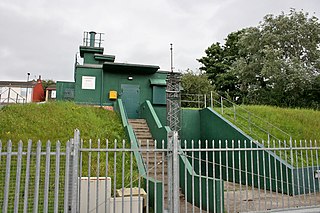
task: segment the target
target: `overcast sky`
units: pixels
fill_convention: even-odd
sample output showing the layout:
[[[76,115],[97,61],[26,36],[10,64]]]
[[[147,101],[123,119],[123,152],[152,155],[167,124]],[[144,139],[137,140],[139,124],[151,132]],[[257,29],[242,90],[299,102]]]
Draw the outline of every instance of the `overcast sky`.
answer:
[[[200,65],[196,60],[204,55],[204,50],[214,42],[222,42],[229,33],[250,26],[256,26],[266,14],[280,14],[282,10],[287,13],[291,8],[302,9],[320,18],[320,0],[198,0],[95,0],[0,0],[0,80],[26,80],[29,71],[32,79],[39,75],[46,79],[73,81],[74,56],[79,50],[84,31],[105,32],[103,45],[105,54],[116,55],[116,62],[139,63],[143,64],[158,65],[164,70],[170,70],[170,43],[174,43],[174,64],[175,70],[198,69]]]

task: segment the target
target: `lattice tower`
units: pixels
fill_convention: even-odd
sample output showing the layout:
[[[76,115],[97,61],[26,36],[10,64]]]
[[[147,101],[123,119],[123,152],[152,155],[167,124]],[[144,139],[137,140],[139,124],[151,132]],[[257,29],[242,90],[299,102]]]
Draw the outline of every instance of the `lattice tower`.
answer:
[[[167,81],[166,93],[167,105],[167,124],[170,128],[172,131],[176,131],[179,132],[181,128],[180,121],[181,101],[180,85],[181,79],[181,74],[172,72],[167,76],[166,82]]]

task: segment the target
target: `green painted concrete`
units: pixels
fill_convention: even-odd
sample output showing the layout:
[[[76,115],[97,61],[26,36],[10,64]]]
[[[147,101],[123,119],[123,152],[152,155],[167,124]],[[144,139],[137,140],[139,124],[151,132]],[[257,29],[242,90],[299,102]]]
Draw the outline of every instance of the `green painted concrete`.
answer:
[[[138,150],[139,146],[134,132],[132,127],[128,122],[127,117],[125,112],[125,108],[123,104],[121,99],[118,99],[115,104],[114,108],[116,112],[120,115],[123,126],[128,137],[131,142],[131,148],[136,149],[136,151],[133,151],[135,158],[137,162],[139,173],[143,179],[144,184],[143,185],[144,188],[146,192],[150,192],[148,194],[148,198],[150,202],[150,207],[156,207],[156,212],[162,212],[163,207],[162,200],[162,182],[146,176],[147,172],[143,162],[142,156]],[[147,189],[148,186],[148,191]]]
[[[224,181],[219,179],[212,178],[205,176],[201,176],[194,172],[194,170],[192,166],[186,157],[180,154],[180,167],[179,165],[180,173],[180,186],[185,196],[185,198],[188,202],[192,203],[196,206],[200,207],[201,204],[203,210],[210,212],[224,212]],[[208,197],[206,196],[208,191]]]
[[[153,100],[153,104],[160,106],[165,105],[165,83],[168,72],[163,71],[159,71],[159,66],[138,64],[120,63],[115,63],[115,56],[111,55],[103,55],[104,48],[100,47],[90,46],[80,46],[80,55],[84,60],[83,65],[76,65],[74,72],[74,101],[77,103],[82,104],[108,106],[112,106],[115,104],[115,100],[109,100],[109,91],[117,91],[118,97],[116,98],[122,98],[127,109],[131,109],[131,104],[126,101],[126,98],[132,94],[126,94],[123,90],[123,85],[131,85],[139,86],[140,92],[138,99],[134,103],[139,106],[147,100]],[[82,80],[84,76],[95,77],[94,88],[88,89],[83,88],[83,84]],[[61,82],[61,86],[57,88],[57,94],[64,94],[65,85],[62,85],[66,82]],[[128,114],[129,118],[140,118],[140,110],[139,108],[137,114],[130,113]],[[57,100],[65,100],[65,98],[61,95]]]
[[[93,47],[85,46],[81,46],[79,47],[80,51],[80,55],[83,59],[84,57],[84,64],[100,64],[100,61],[95,59],[94,56],[96,54],[103,54],[104,49],[100,47]]]
[[[198,141],[201,139],[200,124],[201,126],[200,119],[200,114],[199,110],[186,109],[182,109],[181,112],[181,134],[180,134],[182,141],[186,140],[190,142],[191,140]]]
[[[166,125],[167,120],[166,115],[166,106],[161,106],[153,105],[153,107],[156,113],[158,118],[160,121],[162,125],[162,126],[166,126],[167,124]]]
[[[293,167],[278,157],[274,152],[262,150],[263,146],[261,144],[253,142],[253,139],[248,136],[230,122],[214,111],[208,108],[207,108],[200,111],[201,126],[200,127],[202,141],[206,140],[210,141],[207,145],[210,148],[214,147],[219,148],[227,148],[231,150],[227,152],[220,152],[219,154],[209,153],[209,161],[221,162],[222,168],[218,165],[215,166],[216,170],[215,177],[223,177],[224,180],[233,181],[244,184],[253,185],[259,188],[271,189],[274,191],[282,192],[292,194],[292,177]],[[233,148],[261,148],[261,151],[232,151]],[[213,171],[208,171],[211,176]],[[201,144],[203,148],[207,144]],[[276,185],[275,180],[279,180]],[[245,175],[248,173],[252,175]]]
[[[102,80],[103,74],[102,70],[97,67],[82,66],[78,66],[76,69],[75,84],[75,102],[82,104],[87,104],[100,105],[102,97]],[[95,89],[82,89],[82,77],[85,76],[95,77]]]
[[[147,122],[151,133],[153,137],[157,142],[157,148],[162,148],[162,146],[167,147],[167,135],[170,131],[170,128],[167,126],[163,126],[160,121],[151,103],[147,100],[146,102],[142,104],[141,109],[142,112],[141,115],[142,118],[146,119]],[[163,145],[162,143],[163,140]]]
[[[122,89],[122,85],[135,85],[139,86],[140,90],[139,100],[137,100],[139,106],[147,100],[153,100],[153,88],[156,86],[151,86],[150,81],[151,78],[166,78],[166,73],[156,73],[148,75],[130,75],[122,73],[116,73],[104,72],[101,68],[97,67],[82,66],[78,66],[76,70],[75,97],[75,102],[79,103],[99,105],[113,105],[115,101],[113,100],[109,100],[109,92],[112,90],[117,91],[118,95],[118,98],[122,98],[124,94]],[[82,76],[92,76],[96,78],[95,86],[96,85],[95,90],[85,90],[81,88],[82,84]],[[164,98],[165,96],[165,90],[162,90],[163,94],[162,94]],[[165,104],[162,99],[161,105]],[[129,81],[129,76],[133,78]],[[158,92],[157,95],[161,95]],[[140,112],[138,112],[139,116],[140,116]],[[156,103],[160,103],[159,101]]]
[[[320,191],[320,184],[319,179],[314,178],[314,175],[316,170],[320,170],[320,167],[318,166],[314,166],[312,167],[302,168],[298,168],[294,169],[293,174],[295,186],[294,190],[294,194],[307,194],[311,193],[318,192]],[[299,178],[299,182],[298,180]]]
[[[67,82],[57,81],[56,86],[57,96],[57,100],[59,101],[64,100],[73,101],[74,99],[75,93],[74,95],[75,89],[75,83],[73,82]]]
[[[273,152],[263,150],[263,145],[256,142],[242,131],[216,112],[208,108],[200,110],[182,109],[182,115],[183,127],[181,133],[182,140],[187,140],[182,142],[182,146],[186,146],[189,148],[227,148],[227,151],[219,152],[208,152],[208,159],[205,152],[200,153],[194,152],[193,157],[197,159],[200,155],[203,162],[209,159],[209,170],[206,172],[206,164],[194,159],[193,167],[197,174],[207,175],[218,178],[222,177],[223,180],[250,185],[263,189],[281,192],[288,194],[301,194],[309,192],[309,184],[311,192],[319,191],[319,179],[310,178],[310,181],[302,177],[302,169],[309,177],[313,177],[316,167],[312,168],[295,168],[283,160]],[[234,148],[254,148],[259,149],[254,151],[242,150],[233,152]],[[192,153],[187,153],[190,157]],[[188,161],[191,161],[191,156]]]
[[[199,170],[197,173],[191,165],[186,156],[180,155],[179,160],[180,168],[179,166],[180,178],[180,187],[183,191],[188,202],[193,203],[194,198],[194,204],[199,207],[201,202],[203,210],[207,208],[207,201],[209,206],[209,212],[223,212],[224,204],[223,195],[224,191],[223,184],[223,180],[219,180],[214,178],[207,178],[203,176],[199,176]],[[161,148],[162,146],[167,147],[167,135],[170,131],[169,127],[162,125],[157,113],[150,101],[146,101],[141,107],[142,111],[141,115],[147,122],[152,135],[154,139],[158,140],[157,148]],[[196,111],[191,112],[185,111],[186,115],[190,115],[193,119],[198,116],[198,112]],[[165,108],[158,108],[158,112],[162,112],[163,113]],[[207,200],[206,192],[208,188],[209,200]],[[158,142],[164,140],[164,144]],[[192,119],[190,119],[190,124],[192,124]],[[192,184],[194,187],[194,192],[192,189]],[[200,187],[202,192],[200,197]],[[195,155],[199,155],[196,152]],[[192,199],[192,193],[194,197]]]

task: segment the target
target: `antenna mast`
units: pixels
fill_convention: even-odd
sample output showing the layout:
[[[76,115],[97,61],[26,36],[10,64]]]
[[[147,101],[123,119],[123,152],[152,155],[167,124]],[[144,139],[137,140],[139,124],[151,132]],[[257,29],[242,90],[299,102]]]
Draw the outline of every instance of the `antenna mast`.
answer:
[[[171,73],[172,73],[174,68],[173,67],[173,45],[174,44],[170,43],[170,48],[171,62]]]
[[[180,119],[181,101],[180,86],[181,78],[181,74],[178,72],[173,72],[174,67],[173,66],[173,46],[174,45],[170,44],[171,64],[171,71],[167,76],[166,82],[167,82],[166,92],[167,106],[167,125],[170,127],[171,131],[175,131],[179,132],[180,130]]]
[[[168,158],[168,212],[179,212],[179,196],[179,173],[173,171],[179,171],[179,160],[178,156],[179,142],[179,132],[181,128],[180,120],[181,102],[180,88],[181,76],[180,72],[173,72],[173,51],[172,44],[170,44],[171,62],[171,72],[167,76],[166,82],[167,114],[167,124],[170,128],[171,131],[167,134],[168,139],[167,143],[168,153],[167,152]]]

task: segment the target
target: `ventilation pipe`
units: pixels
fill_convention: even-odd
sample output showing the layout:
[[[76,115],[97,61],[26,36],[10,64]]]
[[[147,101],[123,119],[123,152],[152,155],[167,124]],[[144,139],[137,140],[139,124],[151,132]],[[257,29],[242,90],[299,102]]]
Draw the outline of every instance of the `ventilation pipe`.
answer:
[[[92,31],[90,33],[89,31],[90,37],[90,47],[94,47],[95,45],[95,38],[96,32]]]

